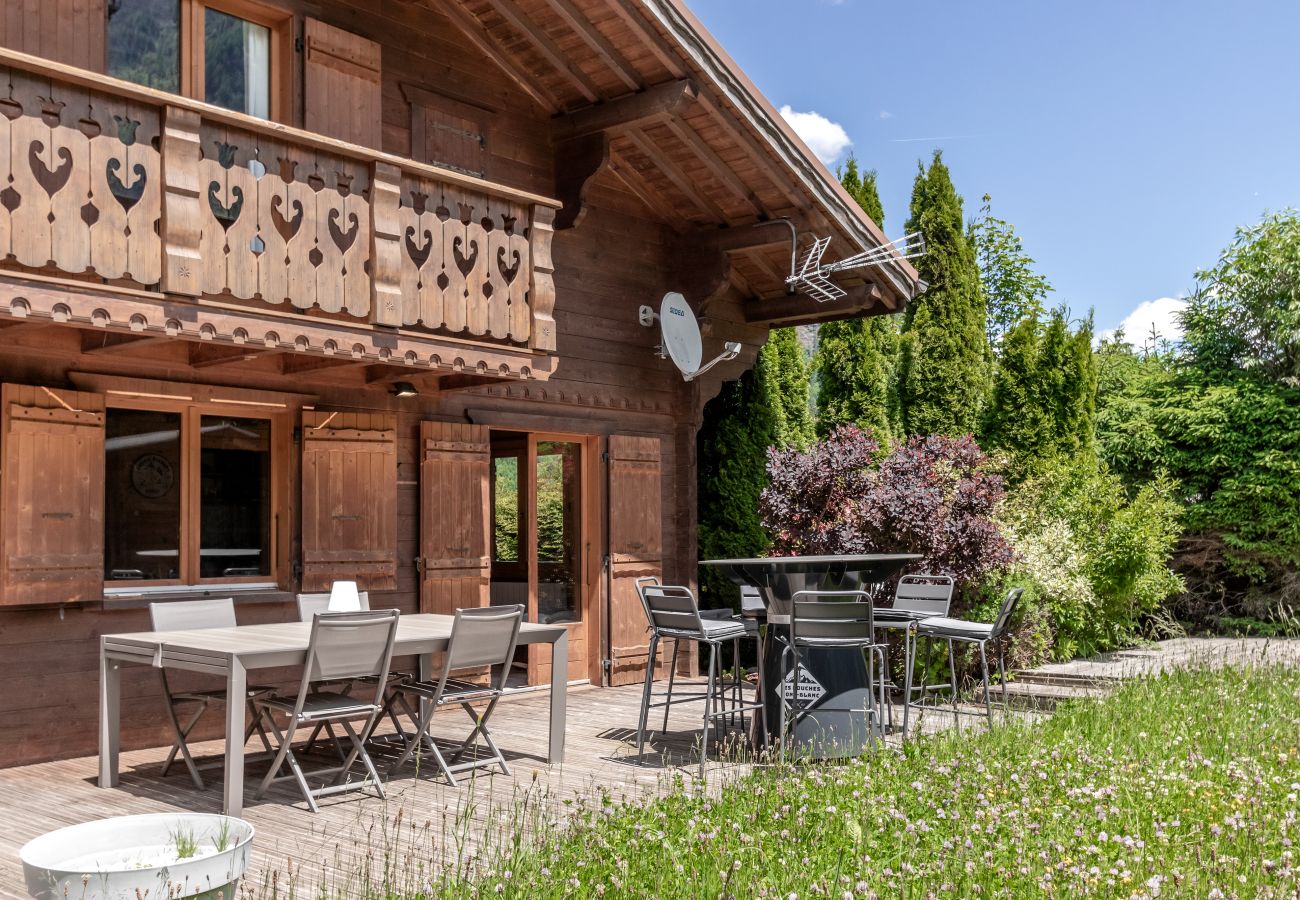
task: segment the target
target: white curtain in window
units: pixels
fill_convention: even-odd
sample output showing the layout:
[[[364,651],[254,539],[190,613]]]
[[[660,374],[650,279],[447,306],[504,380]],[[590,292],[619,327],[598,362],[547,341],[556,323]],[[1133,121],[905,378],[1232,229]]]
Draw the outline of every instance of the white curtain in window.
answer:
[[[245,21],[243,25],[244,37],[245,79],[245,109],[248,114],[269,120],[270,82],[270,30],[264,26]]]

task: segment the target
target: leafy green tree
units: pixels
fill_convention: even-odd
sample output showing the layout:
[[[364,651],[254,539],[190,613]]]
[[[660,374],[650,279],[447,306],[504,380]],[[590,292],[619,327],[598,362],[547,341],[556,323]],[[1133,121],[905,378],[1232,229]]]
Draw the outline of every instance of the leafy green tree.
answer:
[[[898,321],[890,315],[825,323],[818,329],[818,346],[813,365],[817,381],[817,428],[819,436],[825,437],[839,425],[853,424],[870,431],[884,445],[900,436],[897,384],[897,365],[899,346]],[[883,225],[884,215],[877,188],[875,171],[859,174],[856,160],[851,156],[839,177],[846,190],[878,225]]]
[[[1300,386],[1300,212],[1293,209],[1265,216],[1258,224],[1239,228],[1233,241],[1212,269],[1198,273],[1200,288],[1191,296],[1183,317],[1184,335],[1183,344],[1192,362],[1202,371],[1227,373],[1242,370],[1258,373],[1261,377]]]
[[[782,446],[793,444],[803,448],[815,437],[809,398],[809,368],[806,355],[794,328],[771,329],[768,340],[760,351],[764,374],[776,423],[775,444]]]
[[[917,269],[930,288],[908,306],[903,329],[899,383],[900,408],[905,432],[910,435],[939,434],[957,435],[976,431],[988,389],[990,357],[986,332],[986,313],[975,255],[964,226],[961,200],[952,184],[949,171],[937,150],[928,169],[922,165],[914,182],[907,232],[920,232],[926,243],[926,253],[917,260]]]
[[[970,225],[969,238],[974,247],[987,309],[987,338],[990,346],[997,348],[1007,333],[1027,317],[1037,318],[1043,314],[1046,297],[1053,290],[1047,279],[1033,270],[1034,261],[1024,250],[1022,240],[1010,223],[991,214],[991,196],[985,193],[979,216]]]

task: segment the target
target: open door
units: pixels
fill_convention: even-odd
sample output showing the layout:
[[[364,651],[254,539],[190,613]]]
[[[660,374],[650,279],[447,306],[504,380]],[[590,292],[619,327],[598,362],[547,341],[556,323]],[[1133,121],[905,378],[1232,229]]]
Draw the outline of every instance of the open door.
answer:
[[[421,556],[417,562],[421,575],[421,612],[451,614],[458,608],[486,606],[489,602],[491,555],[489,540],[489,515],[491,459],[488,427],[475,425],[427,421],[421,422],[421,528]]]
[[[662,480],[660,439],[615,435],[609,438],[609,523],[610,579],[608,625],[611,666],[609,676],[611,685],[635,683],[643,679],[648,656],[648,635],[646,618],[635,586],[636,578],[662,575]]]

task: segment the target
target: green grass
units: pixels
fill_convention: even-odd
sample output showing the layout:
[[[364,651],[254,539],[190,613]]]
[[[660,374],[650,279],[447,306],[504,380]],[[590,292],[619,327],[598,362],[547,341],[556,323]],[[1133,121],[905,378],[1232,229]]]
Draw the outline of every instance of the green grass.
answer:
[[[1104,896],[1219,897],[1297,896],[1300,886],[1294,841],[1300,838],[1300,671],[1264,669],[1184,672],[1129,684],[1104,701],[1066,704],[1048,721],[936,736],[911,743],[904,756],[886,751],[844,766],[773,767],[735,783],[713,798],[683,790],[647,805],[594,804],[571,828],[534,846],[499,854],[491,871],[471,882],[442,883],[444,894],[525,897],[963,897]]]

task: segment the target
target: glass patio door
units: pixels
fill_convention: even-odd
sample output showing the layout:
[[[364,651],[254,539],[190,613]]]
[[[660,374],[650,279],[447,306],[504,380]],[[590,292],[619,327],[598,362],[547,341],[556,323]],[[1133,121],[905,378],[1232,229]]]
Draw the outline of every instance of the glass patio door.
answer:
[[[590,511],[586,509],[587,443],[586,437],[495,431],[492,435],[492,566],[491,599],[494,604],[527,603],[527,620],[544,624],[562,624],[570,630],[570,677],[588,677],[586,630],[588,584],[591,580],[588,531]],[[526,666],[530,685],[549,681],[550,647],[537,645],[521,649],[516,662]]]

